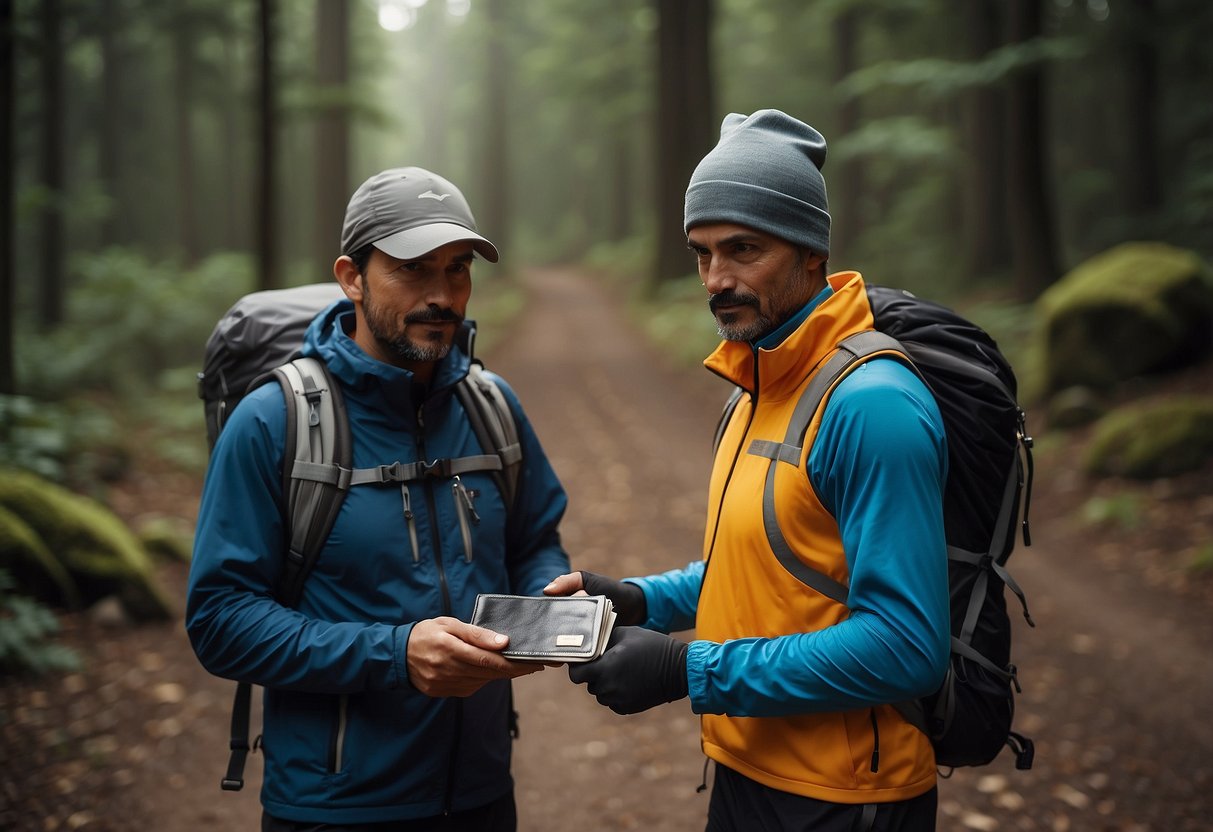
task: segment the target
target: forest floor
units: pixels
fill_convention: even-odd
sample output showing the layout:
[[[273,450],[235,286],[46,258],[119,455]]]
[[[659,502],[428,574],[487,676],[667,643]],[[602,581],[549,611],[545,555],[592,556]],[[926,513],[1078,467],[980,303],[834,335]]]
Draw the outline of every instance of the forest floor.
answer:
[[[959,770],[940,784],[940,830],[1190,832],[1213,829],[1213,677],[1209,659],[1213,633],[1213,572],[1207,565],[1213,517],[1213,471],[1145,486],[1090,482],[1080,473],[1081,432],[1042,440],[1032,503],[1033,546],[1017,550],[1009,566],[1027,593],[1037,629],[1018,628],[1014,651],[1024,690],[1018,698],[1017,728],[1037,742],[1034,769],[1016,772],[1008,752],[982,769]],[[516,325],[487,358],[518,392],[571,498],[562,534],[575,566],[615,575],[645,574],[683,565],[699,556],[712,431],[727,389],[706,371],[671,367],[636,333],[617,292],[574,271],[551,269],[526,273],[528,302]],[[180,622],[139,627],[89,613],[65,617],[64,640],[86,657],[83,669],[69,674],[0,684],[0,828],[14,832],[257,829],[260,756],[250,757],[246,790],[227,794],[217,788],[226,764],[231,683],[206,675],[191,652]],[[684,700],[626,719],[600,707],[560,669],[549,669],[515,683],[522,733],[514,748],[520,831],[569,830],[702,830],[709,796],[696,791],[705,774],[696,719]],[[152,513],[194,520],[199,481],[148,462],[113,490],[111,503],[128,520]],[[168,563],[161,574],[172,596],[183,604],[186,566]],[[1208,386],[1208,369],[1177,383]]]

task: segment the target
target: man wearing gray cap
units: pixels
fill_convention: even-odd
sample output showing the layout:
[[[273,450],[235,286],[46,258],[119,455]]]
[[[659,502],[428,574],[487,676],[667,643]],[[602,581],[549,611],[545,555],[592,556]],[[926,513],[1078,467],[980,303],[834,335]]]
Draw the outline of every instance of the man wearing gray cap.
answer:
[[[246,395],[232,412],[214,447],[200,508],[186,624],[203,666],[217,675],[264,686],[262,830],[515,830],[516,820],[510,765],[512,711],[509,680],[543,667],[501,657],[508,637],[468,624],[477,593],[534,594],[569,565],[557,531],[567,499],[515,395],[501,378],[485,373],[503,394],[516,425],[522,461],[517,488],[505,489],[491,467],[496,448],[481,448],[463,399],[453,394],[471,366],[456,340],[472,289],[471,270],[477,256],[497,262],[496,246],[478,232],[465,198],[449,180],[417,167],[385,170],[364,182],[349,201],[334,275],[346,297],[319,313],[307,331],[302,354],[321,360],[339,385],[350,425],[355,474],[380,469],[383,481],[354,480],[296,606],[288,608],[274,599],[288,537],[282,519],[286,407],[279,385],[265,384]]]
[[[931,743],[893,707],[937,690],[948,664],[949,595],[942,505],[947,458],[943,419],[926,384],[898,360],[874,357],[837,382],[823,411],[810,421],[801,447],[780,445],[800,400],[843,338],[874,326],[862,276],[852,271],[826,275],[830,219],[822,173],[827,143],[814,128],[777,110],[725,117],[719,142],[694,170],[686,195],[684,225],[723,342],[704,364],[742,391],[722,427],[711,480],[702,560],[661,575],[619,581],[584,571],[559,577],[545,592],[562,595],[582,589],[611,596],[621,623],[601,660],[570,669],[570,676],[618,713],[632,713],[686,697],[702,719],[702,748],[717,765],[706,828],[714,830],[927,830],[935,828],[936,770]],[[694,626],[698,638],[689,644],[664,634]]]

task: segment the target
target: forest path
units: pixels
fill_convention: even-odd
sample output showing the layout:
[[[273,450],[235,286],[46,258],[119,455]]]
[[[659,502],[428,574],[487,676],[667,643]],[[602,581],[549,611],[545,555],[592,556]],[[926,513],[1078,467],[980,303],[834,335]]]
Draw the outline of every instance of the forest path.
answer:
[[[1027,594],[1037,629],[1020,628],[1013,651],[1022,676],[1016,726],[1036,740],[1036,764],[1030,772],[1015,771],[1009,751],[986,768],[957,771],[940,786],[940,830],[1207,830],[1213,828],[1213,678],[1209,658],[1213,621],[1192,603],[1136,581],[1133,573],[1104,568],[1062,520],[1056,490],[1073,484],[1072,477],[1043,463],[1037,466],[1031,548],[1020,547],[1009,564]],[[702,368],[671,368],[627,319],[623,303],[609,286],[564,269],[527,272],[528,301],[523,317],[489,362],[516,388],[571,498],[563,536],[574,566],[615,576],[651,574],[700,557],[711,438],[728,386]],[[518,681],[516,697],[523,721],[515,762],[521,830],[587,829],[702,830],[708,793],[695,794],[704,772],[696,718],[683,700],[625,719],[601,707],[560,669]],[[1023,624],[1015,599],[1008,593],[1013,618]]]
[[[1208,655],[1213,636],[1211,608],[1155,579],[1133,560],[1149,558],[1113,535],[1082,532],[1070,519],[1085,486],[1070,461],[1039,463],[1032,506],[1034,546],[1017,550],[1010,564],[1028,596],[1038,629],[1019,632],[1014,651],[1024,689],[1018,700],[1017,728],[1037,741],[1035,768],[1017,773],[1006,751],[990,767],[959,771],[940,784],[940,832],[1007,830],[1181,832],[1213,829],[1213,679]],[[551,268],[523,274],[528,300],[516,324],[486,362],[513,384],[571,498],[562,534],[575,566],[617,576],[645,574],[681,566],[700,555],[711,437],[728,385],[700,368],[671,368],[628,321],[620,292],[575,270]],[[157,626],[107,626],[94,615],[65,616],[66,640],[88,657],[81,672],[0,685],[0,829],[27,832],[78,829],[87,832],[180,832],[258,828],[261,755],[250,756],[245,791],[221,793],[233,684],[206,674],[193,656],[179,621]],[[695,792],[704,772],[696,718],[684,700],[626,718],[601,707],[561,669],[551,668],[515,683],[522,734],[514,749],[520,832],[648,830],[697,832],[703,830],[709,794]],[[160,470],[132,477],[110,495],[123,517],[159,512],[194,518],[199,481]],[[166,588],[183,603],[185,566],[165,568]],[[1213,496],[1199,503],[1204,517],[1213,516]]]

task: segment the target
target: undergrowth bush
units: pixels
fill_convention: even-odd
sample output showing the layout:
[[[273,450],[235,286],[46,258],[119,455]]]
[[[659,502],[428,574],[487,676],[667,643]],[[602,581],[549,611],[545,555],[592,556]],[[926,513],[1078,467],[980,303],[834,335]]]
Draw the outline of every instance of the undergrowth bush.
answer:
[[[60,629],[59,621],[52,611],[38,602],[14,592],[14,582],[6,571],[0,569],[0,676],[28,673],[39,674],[55,671],[75,670],[80,666],[79,656],[69,648],[53,642],[52,638]]]
[[[253,289],[252,262],[246,254],[217,254],[188,269],[171,261],[153,262],[131,250],[115,248],[73,259],[72,282],[65,322],[47,335],[19,332],[16,360],[19,390],[42,399],[59,399],[83,388],[135,392],[154,386],[161,372],[171,367],[200,364],[203,347],[215,322],[237,297]]]

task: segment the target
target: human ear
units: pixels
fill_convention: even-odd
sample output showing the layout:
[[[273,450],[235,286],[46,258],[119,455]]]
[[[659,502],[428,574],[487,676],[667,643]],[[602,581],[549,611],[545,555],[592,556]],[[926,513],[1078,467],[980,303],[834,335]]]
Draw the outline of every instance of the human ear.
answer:
[[[352,259],[347,255],[343,255],[334,262],[333,269],[334,276],[345,294],[351,301],[360,302],[363,295],[362,276]]]

